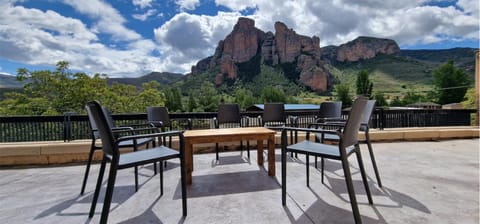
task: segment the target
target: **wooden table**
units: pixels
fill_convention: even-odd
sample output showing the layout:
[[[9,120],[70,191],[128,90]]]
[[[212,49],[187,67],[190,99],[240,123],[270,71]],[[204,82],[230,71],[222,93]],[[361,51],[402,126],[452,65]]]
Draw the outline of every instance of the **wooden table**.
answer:
[[[268,176],[275,176],[275,131],[262,127],[250,127],[246,128],[232,128],[214,129],[192,130],[187,130],[184,134],[185,146],[186,178],[187,184],[192,184],[193,160],[193,144],[210,143],[227,142],[249,140],[257,140],[257,157],[258,165],[263,166],[264,159],[263,156],[263,141],[267,139],[268,155]]]

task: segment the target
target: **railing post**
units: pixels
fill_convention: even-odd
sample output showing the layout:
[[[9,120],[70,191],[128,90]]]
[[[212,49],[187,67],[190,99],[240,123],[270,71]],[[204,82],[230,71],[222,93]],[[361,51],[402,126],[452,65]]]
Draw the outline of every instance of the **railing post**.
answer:
[[[379,120],[378,118],[379,122],[378,121],[379,125],[379,129],[381,130],[384,130],[384,126],[386,121],[384,110],[384,107],[380,107],[379,110]]]
[[[72,129],[71,116],[77,114],[74,112],[65,112],[64,115],[64,119],[63,123],[64,129],[64,134],[63,132],[64,139],[63,137],[64,142],[70,141],[73,139],[72,136]]]

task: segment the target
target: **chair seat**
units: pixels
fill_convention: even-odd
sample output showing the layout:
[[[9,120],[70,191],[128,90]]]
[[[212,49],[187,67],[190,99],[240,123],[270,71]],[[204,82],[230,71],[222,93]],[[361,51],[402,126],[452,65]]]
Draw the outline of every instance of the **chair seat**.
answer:
[[[154,148],[127,153],[121,154],[119,161],[119,169],[131,167],[151,163],[163,159],[168,159],[172,158],[179,157],[179,152],[164,146],[160,146]]]
[[[341,158],[339,149],[338,145],[331,145],[313,142],[311,141],[305,140],[298,143],[291,145],[287,146],[287,150],[290,151],[312,155],[321,156],[323,157],[337,159]],[[346,148],[347,155],[351,154],[354,150],[354,146],[351,146]]]
[[[330,134],[326,134],[322,137],[325,137],[322,139],[329,141],[337,141],[337,143],[340,139],[341,138],[337,135]]]
[[[133,147],[134,145],[134,144],[133,140],[127,140],[125,141],[121,141],[118,146],[120,147],[118,148],[129,147]],[[153,141],[153,139],[151,138],[139,138],[141,139],[136,139],[137,145],[137,146],[142,145],[144,145]]]

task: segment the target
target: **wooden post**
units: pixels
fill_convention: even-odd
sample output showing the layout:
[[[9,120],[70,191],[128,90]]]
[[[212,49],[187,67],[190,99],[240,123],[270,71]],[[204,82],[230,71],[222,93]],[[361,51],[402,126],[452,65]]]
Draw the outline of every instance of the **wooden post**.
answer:
[[[475,124],[478,126],[480,126],[480,119],[479,114],[480,106],[479,102],[480,94],[480,51],[478,50],[476,51],[475,64],[475,81],[476,99],[476,103],[475,101],[476,107],[476,113]]]

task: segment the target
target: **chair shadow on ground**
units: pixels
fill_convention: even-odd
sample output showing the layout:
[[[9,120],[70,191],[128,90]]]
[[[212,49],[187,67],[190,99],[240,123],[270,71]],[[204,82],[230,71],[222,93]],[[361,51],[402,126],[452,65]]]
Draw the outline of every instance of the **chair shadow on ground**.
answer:
[[[219,195],[233,194],[280,189],[280,185],[275,178],[269,177],[267,172],[263,169],[246,171],[231,173],[211,174],[205,175],[193,176],[192,185],[188,187],[188,198],[203,197]],[[175,199],[181,199],[181,192],[176,192],[175,193]],[[264,181],[257,181],[260,179]],[[177,191],[181,190],[177,188]]]
[[[84,195],[79,195],[63,201],[41,212],[41,213],[34,217],[34,219],[40,219],[50,215],[54,214],[58,216],[85,216],[88,224],[88,215],[93,195],[94,188],[92,180],[92,189],[86,191]],[[135,187],[133,179],[133,169],[132,172],[132,181],[127,185],[119,185],[115,186],[115,190],[112,199],[112,204],[116,206],[110,208],[111,212],[112,211],[126,201],[135,194]],[[139,183],[139,189],[152,178],[158,177],[153,175],[153,165],[143,166],[142,170],[143,169],[149,169],[147,170],[152,171],[150,176],[144,173],[146,172],[139,172],[139,176],[146,176],[147,178],[144,182]],[[99,202],[103,202],[107,180],[105,177],[102,183],[102,189],[99,196]],[[79,204],[81,204],[82,211],[66,211]],[[179,166],[179,164],[169,163],[170,167],[169,169],[174,169]],[[96,216],[101,211],[97,209]],[[167,169],[165,167],[164,171]],[[179,197],[181,198],[181,194]]]
[[[297,202],[294,197],[291,197],[287,189],[287,197],[294,202],[299,209],[303,210],[303,214],[296,219],[288,207],[288,205],[284,208],[289,218],[292,223],[354,223],[352,211],[337,207],[331,205],[322,199],[321,195],[318,194],[315,189],[320,188],[326,188],[342,201],[349,204],[348,192],[343,175],[342,168],[340,162],[325,160],[325,183],[323,184],[319,181],[313,185],[311,182],[310,187],[305,186],[305,191],[309,190],[318,199],[308,209],[304,210],[298,205],[302,202]],[[353,182],[358,205],[365,205],[370,206],[379,219],[373,219],[369,217],[362,215],[362,221],[365,223],[387,223],[377,208],[382,207],[400,208],[406,206],[424,213],[431,214],[431,211],[424,204],[412,197],[387,186],[380,188],[373,185],[376,179],[367,175],[368,181],[373,198],[373,205],[369,205],[366,198],[366,193],[362,181],[354,179]],[[352,175],[360,175],[358,167],[354,167],[355,162],[350,164]],[[287,162],[292,162],[306,164],[303,160],[291,157],[287,157]],[[310,161],[310,172],[321,172],[320,169],[314,169],[314,161]],[[379,202],[375,200],[382,197],[386,197]],[[298,182],[303,180],[294,180]]]
[[[220,157],[218,161],[213,158],[211,163],[211,167],[214,167],[222,165],[227,165],[242,164],[246,163],[251,164],[251,160],[246,157],[243,156],[242,153],[239,155],[222,155],[220,152]]]

